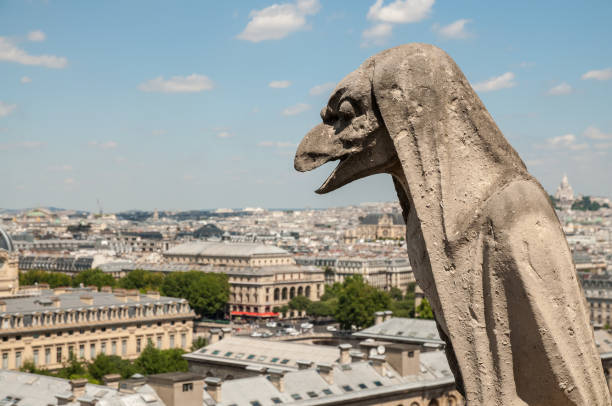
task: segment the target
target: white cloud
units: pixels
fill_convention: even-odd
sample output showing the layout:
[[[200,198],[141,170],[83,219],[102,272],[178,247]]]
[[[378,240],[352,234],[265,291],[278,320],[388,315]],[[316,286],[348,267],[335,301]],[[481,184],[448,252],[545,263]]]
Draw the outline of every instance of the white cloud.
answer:
[[[297,146],[295,144],[290,142],[274,141],[263,141],[258,143],[258,146],[262,147],[266,147],[283,148],[293,147]]]
[[[522,61],[519,66],[522,68],[530,68],[536,65],[535,64],[534,62]]]
[[[383,7],[383,0],[377,0],[370,8],[367,15],[367,19],[388,23],[411,23],[420,21],[426,18],[430,12],[435,0],[397,0]]]
[[[566,148],[575,151],[584,150],[589,148],[589,145],[585,143],[576,144],[577,137],[573,134],[567,134],[563,135],[549,138],[546,141],[548,147],[553,148]]]
[[[323,94],[328,92],[334,89],[337,83],[333,82],[328,82],[312,87],[309,91],[309,95],[313,96]]]
[[[4,117],[9,115],[10,114],[15,110],[16,106],[15,104],[8,104],[4,102],[0,101],[0,117]]]
[[[33,82],[31,78],[27,76],[23,76],[20,80],[20,83],[25,84]]]
[[[213,81],[206,76],[193,73],[188,76],[174,76],[167,80],[166,80],[161,76],[143,83],[139,85],[139,90],[147,92],[178,93],[191,93],[211,90],[213,87]]]
[[[285,108],[282,112],[283,115],[287,116],[291,116],[295,115],[300,114],[310,109],[310,105],[303,103],[299,103],[295,105]]]
[[[604,68],[606,69],[598,70],[593,70],[589,71],[584,74],[580,77],[584,80],[589,79],[593,79],[602,81],[612,79],[612,68]]]
[[[363,31],[362,36],[362,41],[361,46],[379,45],[383,45],[386,40],[392,35],[392,25],[387,23],[382,23],[371,27]]]
[[[448,25],[440,27],[438,24],[434,25],[433,29],[441,36],[450,39],[462,39],[469,38],[470,34],[464,29],[467,23],[472,21],[468,19],[460,19]]]
[[[40,30],[35,30],[37,31],[33,31],[29,32],[27,37],[29,41],[37,42],[41,42],[45,40],[46,36],[44,32]]]
[[[583,133],[583,136],[590,139],[597,140],[607,140],[612,139],[612,134],[607,134],[603,132],[599,129],[593,126],[588,126]]]
[[[316,14],[320,9],[320,5],[318,0],[298,0],[294,3],[289,3],[275,4],[260,10],[253,10],[249,15],[251,19],[243,31],[236,38],[253,42],[258,42],[266,40],[278,40],[283,38],[296,31],[308,28],[306,16]]]
[[[63,68],[67,66],[67,58],[50,55],[30,55],[25,51],[19,48],[8,39],[5,37],[0,37],[0,61],[4,61],[13,62],[25,65],[43,66],[50,68]]]
[[[516,86],[516,83],[513,81],[515,77],[514,73],[510,72],[507,72],[497,77],[493,77],[485,81],[477,83],[473,85],[474,90],[483,92],[492,91],[498,90],[506,88],[510,88]]]
[[[283,80],[279,81],[271,81],[268,85],[269,87],[274,88],[286,88],[290,86],[291,84],[291,82],[287,80]]]
[[[114,141],[101,142],[95,141],[91,141],[87,144],[91,147],[98,148],[104,150],[114,149],[119,145]]]
[[[217,134],[218,139],[219,138],[229,138],[233,136],[234,135],[227,131],[222,131]]]
[[[555,86],[554,86],[548,90],[548,94],[551,95],[565,95],[570,94],[573,92],[573,88],[568,84],[565,82],[563,82],[559,84]]]

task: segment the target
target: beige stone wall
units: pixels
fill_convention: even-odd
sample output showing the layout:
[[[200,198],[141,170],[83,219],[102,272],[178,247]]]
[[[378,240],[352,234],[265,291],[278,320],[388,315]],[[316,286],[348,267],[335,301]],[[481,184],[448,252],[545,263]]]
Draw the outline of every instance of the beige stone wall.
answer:
[[[9,254],[3,251],[0,251],[0,297],[13,295],[19,290],[19,275],[18,270],[17,257]]]
[[[181,348],[189,352],[193,339],[193,313],[156,320],[132,320],[128,323],[119,322],[90,325],[63,326],[55,329],[51,328],[42,329],[24,328],[12,334],[2,333],[0,340],[0,368],[16,370],[26,361],[35,361],[38,367],[48,369],[59,369],[68,358],[71,351],[80,359],[90,360],[102,352],[108,355],[117,355],[127,359],[137,358],[150,340],[159,349]]]

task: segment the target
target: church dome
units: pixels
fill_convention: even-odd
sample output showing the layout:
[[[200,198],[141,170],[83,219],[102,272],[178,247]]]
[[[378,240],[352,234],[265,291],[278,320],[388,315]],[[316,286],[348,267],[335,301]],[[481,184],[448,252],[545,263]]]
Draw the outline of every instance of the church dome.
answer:
[[[15,249],[14,248],[13,243],[9,235],[1,228],[0,229],[0,250],[3,250],[1,249],[11,252]]]

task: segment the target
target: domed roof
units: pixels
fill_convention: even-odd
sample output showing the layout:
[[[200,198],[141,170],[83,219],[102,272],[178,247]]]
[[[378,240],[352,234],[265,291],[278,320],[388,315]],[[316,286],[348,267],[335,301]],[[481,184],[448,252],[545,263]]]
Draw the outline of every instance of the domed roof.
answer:
[[[1,228],[0,229],[0,249],[3,249],[7,251],[12,252],[14,249],[13,243],[9,235]]]

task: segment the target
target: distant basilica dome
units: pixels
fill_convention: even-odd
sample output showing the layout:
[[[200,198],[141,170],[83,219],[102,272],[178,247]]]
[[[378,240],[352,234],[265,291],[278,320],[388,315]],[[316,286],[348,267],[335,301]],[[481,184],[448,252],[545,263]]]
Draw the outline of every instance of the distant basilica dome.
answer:
[[[14,248],[13,243],[9,235],[1,228],[0,229],[0,250],[3,250],[1,249],[11,252],[15,249]]]

